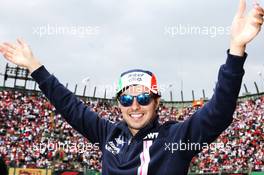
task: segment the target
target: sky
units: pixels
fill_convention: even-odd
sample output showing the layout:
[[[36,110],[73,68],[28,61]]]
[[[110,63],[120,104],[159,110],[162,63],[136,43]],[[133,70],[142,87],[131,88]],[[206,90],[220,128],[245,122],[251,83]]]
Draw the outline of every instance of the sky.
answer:
[[[172,100],[180,100],[180,91],[183,90],[184,100],[191,100],[193,89],[197,100],[202,96],[202,90],[205,90],[206,97],[210,98],[217,80],[217,75],[220,65],[224,64],[227,56],[225,51],[229,48],[230,26],[238,6],[239,0],[206,0],[202,1],[180,0],[78,0],[63,1],[59,0],[29,0],[25,1],[17,0],[0,0],[0,42],[8,41],[13,43],[17,37],[23,37],[31,47],[35,56],[39,58],[42,64],[64,84],[69,83],[68,89],[74,90],[74,85],[78,85],[77,94],[81,94],[86,84],[87,88],[86,95],[93,95],[93,88],[97,86],[96,97],[103,97],[105,88],[107,91],[107,98],[114,96],[115,85],[120,74],[127,70],[137,68],[149,70],[156,74],[159,85],[163,87],[162,98],[170,101],[169,91],[172,91]],[[248,57],[244,67],[246,72],[243,81],[251,93],[256,93],[254,86],[254,80],[258,84],[260,91],[264,91],[264,48],[263,32],[260,32],[257,38],[247,46]],[[0,62],[0,73],[4,73],[6,62],[1,55]],[[253,0],[247,0],[247,11],[252,7]],[[0,84],[3,85],[3,76],[0,76]],[[240,96],[246,91],[242,86]],[[9,80],[6,85],[10,85],[14,82]],[[30,87],[33,83],[27,85]]]

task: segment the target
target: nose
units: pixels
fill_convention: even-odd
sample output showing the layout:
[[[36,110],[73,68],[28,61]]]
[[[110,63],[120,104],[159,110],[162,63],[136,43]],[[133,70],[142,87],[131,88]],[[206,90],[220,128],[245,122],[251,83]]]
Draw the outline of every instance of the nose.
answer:
[[[131,107],[133,110],[134,111],[139,110],[141,106],[140,105],[137,101],[135,97],[133,100],[133,102],[131,106]]]

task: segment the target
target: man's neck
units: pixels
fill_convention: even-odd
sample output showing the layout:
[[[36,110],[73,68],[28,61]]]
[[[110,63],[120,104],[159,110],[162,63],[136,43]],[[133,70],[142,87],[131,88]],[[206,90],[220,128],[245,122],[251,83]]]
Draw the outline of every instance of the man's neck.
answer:
[[[130,132],[131,132],[132,136],[134,136],[140,131],[137,129],[129,128]]]

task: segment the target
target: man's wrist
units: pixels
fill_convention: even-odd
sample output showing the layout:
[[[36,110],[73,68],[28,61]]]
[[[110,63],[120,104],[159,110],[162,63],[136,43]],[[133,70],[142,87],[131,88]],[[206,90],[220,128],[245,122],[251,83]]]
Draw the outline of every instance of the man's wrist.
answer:
[[[31,75],[31,73],[32,73],[40,67],[43,65],[39,62],[37,60],[36,62],[32,62],[28,67],[28,69]]]
[[[239,56],[243,57],[241,56],[244,56],[245,51],[246,47],[246,45],[238,45],[231,42],[230,47],[230,51],[228,52],[232,55]]]

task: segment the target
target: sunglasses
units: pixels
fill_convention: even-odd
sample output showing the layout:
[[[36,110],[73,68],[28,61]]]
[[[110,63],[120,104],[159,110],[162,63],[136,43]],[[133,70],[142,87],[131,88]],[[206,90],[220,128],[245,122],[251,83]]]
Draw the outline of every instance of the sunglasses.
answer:
[[[149,104],[150,104],[151,100],[153,99],[153,95],[152,95],[148,93],[143,93],[141,94],[140,94],[136,96],[129,95],[127,94],[121,95],[118,99],[121,105],[125,107],[128,107],[132,105],[135,97],[137,101],[140,105],[145,106]]]

